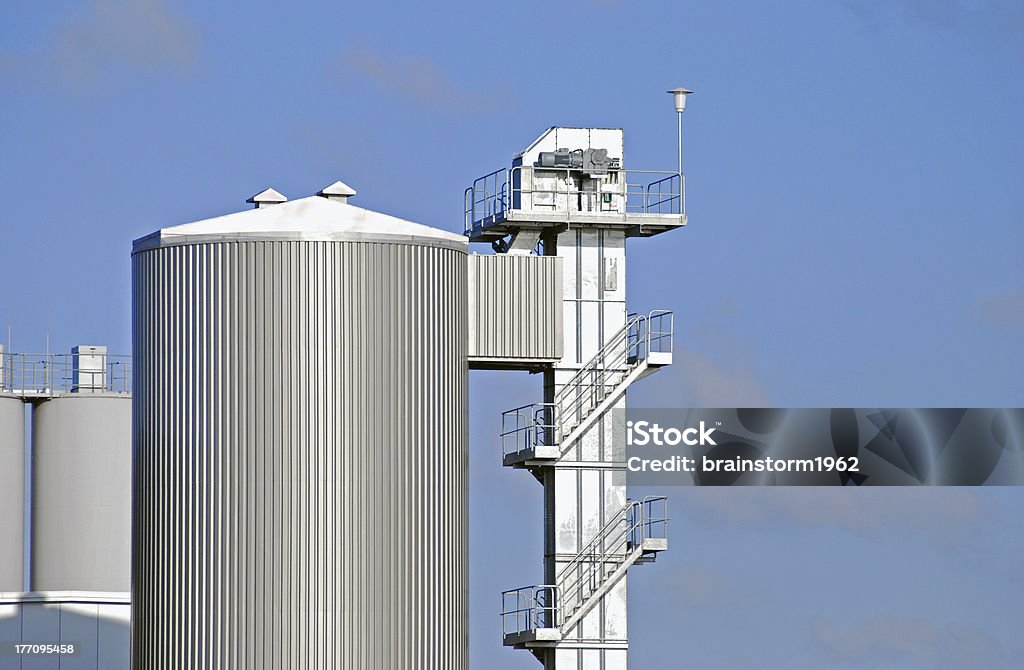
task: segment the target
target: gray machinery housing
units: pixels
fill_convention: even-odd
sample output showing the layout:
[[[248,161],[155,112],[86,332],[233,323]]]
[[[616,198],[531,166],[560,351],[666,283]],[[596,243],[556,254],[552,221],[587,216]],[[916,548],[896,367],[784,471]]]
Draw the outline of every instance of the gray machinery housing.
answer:
[[[135,241],[132,260],[135,375],[132,668],[143,669],[291,667],[465,670],[468,664],[467,491],[467,242],[464,237],[352,206],[346,200],[354,191],[338,182],[315,196],[287,202],[272,189],[251,198],[257,209],[166,229]]]
[[[602,148],[591,148],[570,150],[566,148],[559,148],[552,152],[541,152],[534,166],[544,168],[574,168],[587,175],[604,175],[611,169],[619,169],[621,159],[609,157],[609,150]]]

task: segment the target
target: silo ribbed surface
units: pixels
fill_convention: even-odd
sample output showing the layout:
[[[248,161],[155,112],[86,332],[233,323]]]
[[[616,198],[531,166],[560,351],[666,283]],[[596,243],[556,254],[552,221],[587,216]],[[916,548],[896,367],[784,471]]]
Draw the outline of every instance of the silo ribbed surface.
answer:
[[[36,591],[80,591],[125,592],[130,590],[131,478],[131,435],[132,399],[126,395],[98,395],[69,393],[35,404],[32,414],[32,512],[31,590]]]
[[[18,592],[23,590],[24,484],[24,453],[25,449],[24,410],[22,399],[16,397],[0,396],[0,592]]]
[[[133,253],[134,403],[133,668],[389,668],[467,668],[467,495],[466,244],[456,236],[388,217],[316,197],[234,215],[243,225],[189,224],[137,241]]]

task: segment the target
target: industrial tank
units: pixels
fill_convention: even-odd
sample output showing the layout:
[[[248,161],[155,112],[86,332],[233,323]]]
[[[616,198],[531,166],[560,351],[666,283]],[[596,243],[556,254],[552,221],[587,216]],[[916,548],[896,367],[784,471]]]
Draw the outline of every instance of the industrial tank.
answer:
[[[18,592],[24,589],[23,577],[24,517],[24,462],[25,440],[24,430],[25,420],[23,402],[19,397],[0,395],[0,592]]]
[[[131,482],[131,397],[125,394],[75,392],[58,394],[34,405],[32,413],[32,541],[30,583],[32,591],[71,591],[126,592],[130,590]]]
[[[349,189],[338,184],[316,196],[162,230],[133,243],[134,399],[133,668],[366,668],[459,670],[467,667],[467,483],[466,238],[348,205]]]

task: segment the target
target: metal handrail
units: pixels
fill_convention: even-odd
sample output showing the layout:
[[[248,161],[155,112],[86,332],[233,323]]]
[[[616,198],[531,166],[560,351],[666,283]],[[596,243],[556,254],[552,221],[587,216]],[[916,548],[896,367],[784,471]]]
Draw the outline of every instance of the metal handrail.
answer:
[[[550,628],[557,627],[558,606],[557,601],[557,587],[553,585],[535,585],[502,592],[502,626],[504,635],[517,634],[540,628]]]
[[[584,547],[571,562],[561,569],[556,578],[556,582],[562,582],[576,564],[583,561],[585,557],[595,555],[602,545],[605,545],[613,530],[628,520],[628,514],[634,505],[633,500],[627,500],[626,504],[615,513],[612,517]]]
[[[132,393],[132,355],[106,354],[88,354],[89,357],[103,358],[102,367],[94,368],[76,368],[75,361],[77,354],[33,353],[5,353],[0,362],[0,391],[25,396],[49,395],[54,393],[77,392]],[[75,375],[76,371],[78,375],[77,385]]]
[[[629,314],[626,322],[592,358],[583,366],[556,392],[553,402],[528,404],[503,412],[500,437],[503,457],[542,445],[549,446],[562,445],[562,438],[583,422],[591,411],[603,402],[634,366],[647,358],[651,352],[671,353],[673,349],[674,315],[670,310],[653,310],[645,314]]]
[[[679,182],[683,178],[681,174],[675,173],[648,184],[645,190],[645,203],[649,212],[657,206],[657,213],[663,213],[662,206],[665,205],[669,207],[668,213],[680,213],[673,211],[672,205],[676,200],[681,202],[686,193]],[[667,182],[670,189],[675,182],[676,191],[664,192],[663,185]],[[681,213],[685,213],[685,206],[680,204]],[[652,197],[657,197],[657,200],[652,202]]]
[[[554,398],[556,410],[562,431],[567,432],[584,420],[586,411],[598,405],[606,397],[610,387],[614,388],[630,365],[629,356],[629,335],[643,316],[633,315],[606,343],[603,347],[560,388]]]
[[[631,532],[629,542],[629,548],[640,547],[645,539],[667,539],[669,517],[667,513],[667,496],[645,496],[629,513],[635,516],[630,521]]]
[[[533,403],[502,412],[502,431],[500,435],[503,455],[513,454],[540,446],[558,444],[559,434],[554,403]]]
[[[672,353],[673,349],[674,321],[674,313],[668,310],[653,310],[646,315],[638,318],[633,321],[634,326],[630,333],[628,346],[630,359],[641,360],[646,359],[649,353]]]
[[[670,310],[654,310],[646,314],[631,314],[622,328],[613,335],[597,354],[565,383],[555,396],[556,413],[563,435],[584,420],[586,411],[600,404],[620,381],[632,366],[647,358],[651,351],[671,353],[674,331],[674,316]]]
[[[468,235],[474,228],[511,210],[524,210],[565,212],[567,221],[571,221],[574,212],[590,215],[595,213],[634,214],[685,215],[685,174],[673,171],[612,169],[606,173],[615,177],[616,181],[606,184],[609,188],[595,191],[572,188],[572,175],[584,174],[580,168],[521,166],[501,168],[476,179],[465,192],[465,231]],[[556,177],[556,188],[539,188],[534,186],[532,177],[536,174]],[[638,175],[663,175],[649,182],[639,183],[630,180]],[[530,175],[529,187],[523,188],[524,175]],[[550,203],[538,203],[537,199],[550,200]]]
[[[629,548],[628,543],[633,531],[631,524],[632,510],[637,504],[633,501],[628,501],[598,535],[560,571],[556,582],[559,587],[558,593],[560,600],[560,622],[571,616],[595,592],[599,589],[611,571],[618,567],[626,556]]]
[[[523,587],[502,592],[502,609],[503,631],[505,635],[516,634],[539,628],[557,628],[567,621],[594,595],[617,568],[628,558],[631,551],[643,547],[644,539],[667,538],[667,496],[648,496],[640,500],[629,500],[566,566],[558,572],[554,585],[549,584]]]
[[[667,538],[667,496],[647,496],[642,501],[630,500],[572,561],[561,570],[556,581],[558,588],[560,623],[572,616],[602,585],[609,576],[627,557],[629,552],[642,546],[643,539]],[[654,504],[662,503],[662,513],[653,519]],[[655,530],[660,530],[660,534],[655,534]]]

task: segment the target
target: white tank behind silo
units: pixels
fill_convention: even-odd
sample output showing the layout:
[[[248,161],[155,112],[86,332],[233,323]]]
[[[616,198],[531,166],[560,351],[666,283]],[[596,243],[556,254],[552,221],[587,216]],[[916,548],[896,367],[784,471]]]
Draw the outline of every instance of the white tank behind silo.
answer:
[[[285,203],[276,191],[254,196],[258,209],[167,229],[136,241],[133,250],[133,310],[135,371],[133,669],[290,667],[464,670],[467,666],[467,487],[466,238],[355,207],[344,202],[353,191],[338,183],[318,196]]]
[[[23,402],[20,397],[4,395],[0,391],[0,592],[19,592],[24,590],[23,574],[24,522],[24,485],[25,419]]]
[[[83,383],[82,392],[62,393],[34,405],[32,416],[32,537],[30,581],[32,591],[77,591],[128,592],[130,588],[131,480],[131,398],[126,394],[107,394],[99,387],[87,393]]]

